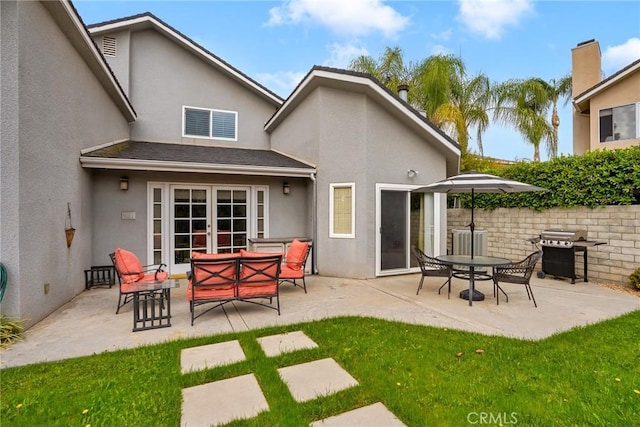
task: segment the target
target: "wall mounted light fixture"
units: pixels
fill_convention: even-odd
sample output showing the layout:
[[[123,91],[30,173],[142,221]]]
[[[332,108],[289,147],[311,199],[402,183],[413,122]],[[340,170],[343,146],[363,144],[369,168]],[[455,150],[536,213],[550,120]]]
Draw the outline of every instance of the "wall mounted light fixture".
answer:
[[[290,187],[288,182],[284,182],[283,185],[283,194],[288,195],[290,192]]]
[[[407,172],[407,176],[410,178],[413,178],[417,176],[419,172],[413,169],[409,169]]]
[[[120,190],[125,191],[127,191],[129,188],[129,178],[126,176],[124,176],[120,178]]]

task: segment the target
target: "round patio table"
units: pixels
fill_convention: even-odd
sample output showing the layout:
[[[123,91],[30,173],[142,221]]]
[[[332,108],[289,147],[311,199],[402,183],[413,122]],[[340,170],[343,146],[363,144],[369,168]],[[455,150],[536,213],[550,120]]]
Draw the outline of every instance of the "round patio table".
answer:
[[[472,301],[474,300],[475,292],[479,293],[484,300],[484,294],[474,290],[475,282],[475,267],[492,267],[510,264],[512,262],[505,258],[484,256],[456,255],[441,255],[436,257],[440,261],[445,264],[453,266],[456,265],[465,266],[469,268],[469,290],[460,292],[460,297],[469,301],[469,306],[472,306]]]

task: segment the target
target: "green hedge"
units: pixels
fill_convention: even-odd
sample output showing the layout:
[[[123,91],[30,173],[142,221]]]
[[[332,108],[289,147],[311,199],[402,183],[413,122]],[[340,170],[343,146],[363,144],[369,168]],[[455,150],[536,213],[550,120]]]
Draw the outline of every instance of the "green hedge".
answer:
[[[584,206],[592,208],[609,205],[627,205],[640,204],[640,145],[629,149],[592,151],[583,155],[561,156],[550,161],[535,163],[519,163],[501,168],[485,169],[484,172],[535,185],[548,189],[549,191],[542,192],[507,194],[496,194],[490,193],[476,194],[475,207],[492,210],[498,208],[525,207],[540,211],[551,208]],[[462,207],[470,207],[470,194],[460,194]]]

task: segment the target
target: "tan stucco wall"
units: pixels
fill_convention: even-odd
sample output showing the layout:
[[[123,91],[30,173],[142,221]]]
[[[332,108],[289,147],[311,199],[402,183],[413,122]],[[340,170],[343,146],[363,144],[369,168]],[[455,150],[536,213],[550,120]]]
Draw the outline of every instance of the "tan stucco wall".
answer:
[[[613,149],[626,148],[640,144],[640,139],[635,139],[619,141],[599,142],[599,114],[600,110],[609,108],[622,106],[635,103],[640,102],[640,73],[636,73],[612,86],[607,90],[593,97],[590,104],[590,137],[589,146],[590,150],[601,149]]]
[[[585,229],[588,233],[588,240],[604,241],[606,244],[588,248],[588,278],[590,282],[627,284],[629,275],[640,266],[640,204],[630,206],[609,206],[592,209],[583,207],[566,209],[557,208],[539,212],[524,208],[518,209],[509,209],[503,208],[491,211],[480,209],[475,210],[475,223],[477,229],[485,229],[488,233],[488,254],[515,260],[521,259],[536,248],[526,239],[537,236],[545,229]],[[448,247],[451,247],[451,230],[468,228],[471,212],[467,209],[448,209]],[[577,273],[582,274],[582,252],[576,260]],[[539,263],[536,270],[542,269]]]

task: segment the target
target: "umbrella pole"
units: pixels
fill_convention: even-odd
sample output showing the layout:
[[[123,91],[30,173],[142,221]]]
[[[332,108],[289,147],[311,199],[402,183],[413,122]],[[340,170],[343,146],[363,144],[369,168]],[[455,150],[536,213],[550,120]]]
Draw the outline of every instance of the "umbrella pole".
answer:
[[[471,203],[472,201],[471,214],[471,221],[470,225],[471,235],[471,257],[473,260],[474,256],[474,232],[475,228],[474,219],[474,190],[472,187],[471,194],[471,198],[472,196]]]

